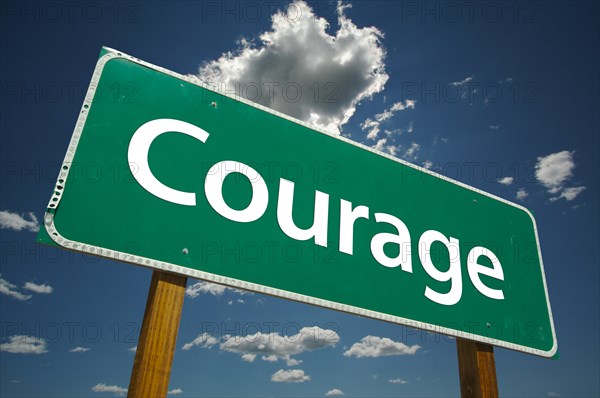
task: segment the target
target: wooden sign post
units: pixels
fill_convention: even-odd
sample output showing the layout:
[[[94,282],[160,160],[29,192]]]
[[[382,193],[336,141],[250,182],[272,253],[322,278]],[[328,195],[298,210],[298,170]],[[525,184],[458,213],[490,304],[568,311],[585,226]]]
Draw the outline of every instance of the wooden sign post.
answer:
[[[462,398],[498,398],[498,391],[494,355],[493,346],[468,340],[461,338],[457,338],[457,348],[461,394]]]
[[[147,302],[128,391],[128,398],[166,397],[168,389],[171,366],[174,354],[187,281],[187,277],[172,274],[160,271],[153,271]]]

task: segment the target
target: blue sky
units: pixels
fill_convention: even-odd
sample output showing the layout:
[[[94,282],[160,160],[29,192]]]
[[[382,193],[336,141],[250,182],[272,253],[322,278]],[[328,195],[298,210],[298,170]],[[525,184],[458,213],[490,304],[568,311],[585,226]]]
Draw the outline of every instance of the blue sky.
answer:
[[[189,1],[45,3],[6,1],[0,7],[1,146],[0,202],[0,395],[8,397],[105,396],[121,395],[128,386],[151,270],[36,245],[34,238],[61,163],[102,44],[175,71],[221,82],[285,81],[281,74],[293,72],[308,94],[313,74],[301,61],[307,57],[324,59],[319,71],[320,95],[338,92],[335,102],[325,104],[306,94],[293,106],[284,101],[266,104],[305,119],[318,112],[317,122],[350,138],[523,205],[536,215],[561,359],[549,360],[503,349],[495,350],[500,395],[516,397],[590,397],[599,395],[599,235],[598,192],[599,104],[599,5],[593,2],[450,2],[353,2],[341,11],[335,2],[302,3],[272,2],[193,2]],[[275,298],[220,289],[189,280],[169,388],[172,396],[324,396],[342,392],[348,397],[459,396],[455,341],[446,337]],[[272,342],[315,325],[334,338],[311,350],[299,339],[287,338],[288,346],[271,349],[272,358],[251,357],[253,350],[223,336],[273,332]],[[367,335],[380,350],[365,356],[355,355]],[[312,40],[308,47],[290,33],[300,23]],[[352,54],[343,74],[330,59]],[[281,9],[280,24],[273,25],[271,15]],[[325,45],[325,38],[338,35],[336,45]],[[233,66],[241,67],[247,74],[238,77]],[[330,23],[314,23],[312,13]],[[350,34],[346,43],[339,32]]]

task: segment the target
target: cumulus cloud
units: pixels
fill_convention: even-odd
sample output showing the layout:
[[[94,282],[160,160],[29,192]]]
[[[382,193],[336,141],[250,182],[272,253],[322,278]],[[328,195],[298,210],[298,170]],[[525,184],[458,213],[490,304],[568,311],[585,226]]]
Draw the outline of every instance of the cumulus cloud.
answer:
[[[0,344],[0,351],[5,352],[19,354],[40,354],[47,353],[46,341],[42,338],[24,335],[15,335],[10,337],[8,342]]]
[[[521,188],[517,191],[516,195],[516,199],[522,201],[529,196],[528,192],[523,188]]]
[[[251,295],[252,293],[245,291],[237,289],[231,288],[221,285],[209,282],[199,282],[194,284],[187,287],[185,293],[187,297],[191,298],[195,298],[202,294],[208,294],[216,296],[221,296],[227,291],[235,292],[242,295],[249,294]]]
[[[49,285],[45,284],[43,284],[39,285],[32,282],[26,282],[23,288],[34,292],[40,294],[48,294],[52,293],[54,289]]]
[[[287,362],[288,366],[294,366],[301,362],[291,358],[291,356],[318,349],[335,346],[339,341],[339,337],[336,331],[315,327],[303,327],[296,335],[288,336],[282,336],[275,332],[267,334],[258,332],[256,334],[244,336],[224,336],[223,341],[220,345],[220,349],[229,352],[240,354],[245,361],[251,362],[259,355],[263,361],[275,362],[279,360],[283,360]]]
[[[506,185],[510,185],[514,182],[514,178],[512,177],[507,176],[507,177],[500,178],[498,181],[500,184]]]
[[[9,210],[0,211],[0,229],[9,229],[17,231],[22,231],[22,230],[34,232],[39,232],[39,223],[37,218],[33,212],[30,212],[26,214],[20,214],[12,212]],[[28,220],[26,219],[26,215],[30,219]]]
[[[184,344],[182,347],[183,350],[189,350],[195,346],[199,346],[205,348],[210,348],[218,343],[218,339],[205,332],[201,334],[197,337],[191,342]]]
[[[348,350],[343,353],[344,356],[349,357],[353,356],[358,358],[369,357],[377,358],[376,357],[399,355],[414,355],[421,347],[418,345],[408,346],[401,342],[396,342],[388,338],[384,338],[368,335],[352,345]]]
[[[238,50],[223,54],[218,59],[201,66],[198,77],[208,85],[216,85],[243,97],[304,121],[308,121],[334,132],[339,132],[340,127],[347,122],[354,113],[358,103],[382,91],[388,79],[385,69],[385,50],[379,40],[384,36],[376,27],[358,27],[343,12],[349,5],[339,5],[337,9],[338,30],[333,34],[328,33],[329,24],[324,18],[318,17],[304,1],[296,0],[283,11],[279,11],[272,16],[272,30],[260,34],[260,42],[257,46],[250,40],[241,40]]]
[[[74,353],[83,353],[91,350],[90,348],[84,347],[76,347],[70,350],[69,351],[69,352]]]
[[[398,378],[394,379],[392,379],[388,380],[389,383],[396,384],[407,384],[408,382],[408,381]]]
[[[271,381],[275,382],[294,383],[301,383],[310,380],[310,376],[306,375],[304,371],[299,369],[285,370],[281,369],[274,373],[271,378]]]
[[[574,152],[572,151],[563,150],[562,151],[545,156],[537,158],[536,169],[536,179],[547,188],[549,193],[555,194],[561,191],[565,182],[572,177],[575,166],[573,159]]]
[[[345,395],[345,394],[342,390],[335,388],[334,388],[330,390],[324,395],[327,396],[341,396]]]
[[[565,187],[566,183],[572,178],[575,165],[573,158],[575,152],[564,150],[549,155],[537,158],[536,169],[536,177],[539,183],[545,186],[548,192],[553,195],[558,195],[551,198],[550,201],[556,201],[560,199],[564,199],[568,201],[572,201],[587,188],[585,186],[573,187]]]
[[[183,393],[183,390],[180,388],[174,388],[176,389],[169,390],[167,393],[167,395],[178,395]]]
[[[13,284],[2,278],[0,278],[0,293],[11,297],[20,301],[25,301],[29,300],[33,296],[19,292],[17,286]]]
[[[115,385],[108,385],[104,383],[98,383],[98,384],[90,389],[94,392],[106,392],[113,393],[118,396],[124,396],[127,392],[127,388],[120,387]]]
[[[300,364],[299,360],[292,358],[293,355],[297,355],[307,351],[311,351],[323,348],[335,346],[339,340],[339,335],[332,330],[315,327],[303,327],[296,335],[282,336],[275,332],[265,333],[258,332],[254,334],[243,336],[226,335],[218,339],[206,333],[201,334],[193,341],[184,345],[181,349],[188,350],[195,346],[199,346],[203,348],[209,348],[220,342],[219,349],[240,355],[241,359],[246,362],[254,362],[257,357],[264,361],[270,362],[285,361],[288,366],[294,366]]]

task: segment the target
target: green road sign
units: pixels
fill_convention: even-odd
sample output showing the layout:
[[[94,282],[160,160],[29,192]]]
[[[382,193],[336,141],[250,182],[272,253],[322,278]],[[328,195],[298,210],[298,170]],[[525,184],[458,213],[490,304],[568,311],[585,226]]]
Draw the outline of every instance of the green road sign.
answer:
[[[329,308],[545,356],[554,356],[557,347],[535,222],[528,209],[424,169],[239,98],[212,90],[193,77],[183,76],[110,49],[102,50],[48,208],[39,240],[75,250]]]

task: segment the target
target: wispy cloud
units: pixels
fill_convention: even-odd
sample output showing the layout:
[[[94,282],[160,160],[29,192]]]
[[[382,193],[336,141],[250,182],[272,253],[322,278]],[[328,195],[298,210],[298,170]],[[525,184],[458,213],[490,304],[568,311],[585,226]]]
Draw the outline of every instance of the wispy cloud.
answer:
[[[183,390],[180,388],[174,388],[176,389],[172,389],[167,392],[167,395],[178,395],[183,393]]]
[[[194,284],[187,287],[185,293],[187,297],[191,298],[195,298],[202,294],[209,294],[215,296],[222,296],[225,292],[229,291],[237,293],[243,295],[251,295],[253,293],[242,290],[232,288],[221,285],[208,282],[199,282]]]
[[[17,354],[43,354],[48,352],[45,339],[31,336],[23,335],[15,335],[10,337],[8,342],[0,344],[0,351],[5,352]]]
[[[341,390],[336,388],[335,388],[332,389],[325,393],[325,396],[342,396],[346,394]]]
[[[413,142],[409,147],[404,154],[404,158],[408,160],[415,161],[418,157],[418,152],[420,149],[420,144]]]
[[[396,379],[392,379],[388,380],[389,383],[396,384],[406,384],[409,382],[403,379],[397,378]]]
[[[24,231],[39,232],[39,223],[37,218],[33,212],[31,212],[24,214],[20,214],[12,212],[9,210],[0,211],[0,229],[8,229],[18,231]],[[27,221],[26,217],[30,218]]]
[[[493,130],[498,130],[500,129],[500,125],[490,125],[489,128]]]
[[[76,347],[74,348],[69,350],[69,352],[74,353],[82,353],[87,352],[91,350],[91,348],[83,347]]]
[[[370,335],[363,338],[358,342],[353,344],[348,350],[343,353],[344,356],[361,358],[368,357],[376,358],[377,357],[399,355],[414,355],[421,347],[418,345],[408,346],[401,342],[396,342],[388,338],[384,338]]]
[[[49,294],[53,292],[54,290],[50,285],[44,284],[39,285],[32,282],[26,282],[23,287],[23,288],[34,292],[40,294]]]
[[[17,286],[0,277],[0,293],[21,301],[25,301],[29,300],[33,296],[19,292]]]
[[[451,82],[450,85],[455,86],[462,86],[472,81],[475,76],[476,75],[471,75],[459,81]]]
[[[568,201],[571,201],[575,199],[579,194],[583,192],[586,188],[585,186],[582,186],[578,187],[572,187],[566,188],[561,192],[559,196],[550,198],[550,201],[556,201],[563,198]]]
[[[127,392],[128,390],[129,389],[114,385],[108,385],[104,383],[99,383],[90,389],[94,392],[104,392],[113,393],[118,396],[124,396]]]
[[[311,380],[311,376],[306,375],[304,371],[299,369],[286,370],[280,369],[271,376],[271,381],[275,382],[292,383],[300,383]]]
[[[280,11],[273,15],[271,30],[260,35],[260,42],[257,46],[250,40],[241,40],[236,51],[225,53],[218,59],[204,65],[199,72],[199,78],[208,83],[220,83],[237,94],[286,114],[318,125],[331,131],[339,132],[339,127],[345,124],[354,113],[359,102],[383,90],[389,76],[385,72],[385,50],[380,42],[382,34],[376,27],[358,27],[343,12],[350,5],[338,6],[337,15],[339,29],[333,34],[328,33],[329,25],[326,19],[320,17],[303,1],[298,0],[289,4],[286,11]]]
[[[415,107],[416,101],[411,99],[407,99],[403,102],[401,101],[394,104],[389,108],[380,113],[375,115],[375,120],[368,118],[360,125],[363,131],[367,131],[367,139],[376,140],[381,130],[381,124],[386,121],[392,118],[398,111],[402,111],[408,109],[414,109]],[[415,125],[411,122],[406,130],[399,129],[389,130],[385,130],[386,135],[390,136],[395,133],[402,133],[403,131],[412,132]]]

